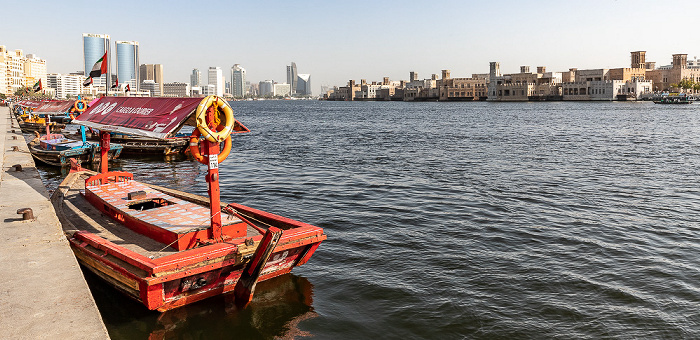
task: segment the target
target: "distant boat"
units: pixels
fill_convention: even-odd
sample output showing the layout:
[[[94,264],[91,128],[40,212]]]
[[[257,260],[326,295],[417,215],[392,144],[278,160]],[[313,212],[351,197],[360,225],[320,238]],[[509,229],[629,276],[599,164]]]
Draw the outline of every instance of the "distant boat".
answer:
[[[653,100],[655,104],[692,104],[694,100],[695,99],[691,96],[685,95],[667,95],[669,96],[664,96],[657,100]]]

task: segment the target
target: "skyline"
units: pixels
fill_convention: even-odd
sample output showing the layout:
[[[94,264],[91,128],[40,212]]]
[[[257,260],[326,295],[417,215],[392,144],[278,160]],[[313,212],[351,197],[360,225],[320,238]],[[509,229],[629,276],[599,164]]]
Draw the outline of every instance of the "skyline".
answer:
[[[520,65],[545,66],[552,71],[563,71],[573,67],[580,69],[626,67],[630,64],[629,51],[647,50],[647,60],[656,62],[658,66],[670,64],[673,53],[687,53],[690,60],[700,55],[700,50],[691,50],[698,40],[692,33],[694,14],[700,7],[696,2],[681,7],[662,6],[650,1],[590,1],[583,3],[540,1],[535,5],[503,0],[496,5],[450,1],[427,4],[415,2],[400,3],[359,1],[352,7],[317,1],[294,3],[271,1],[259,3],[215,2],[202,6],[180,1],[140,3],[133,1],[99,7],[97,13],[112,13],[107,19],[87,18],[61,21],[57,26],[55,18],[67,18],[76,14],[75,8],[87,9],[95,5],[90,1],[72,1],[59,3],[39,1],[32,7],[31,16],[8,15],[3,30],[11,28],[10,34],[3,34],[0,43],[10,50],[20,49],[46,59],[49,73],[69,73],[82,69],[82,33],[109,34],[113,41],[138,41],[140,45],[140,64],[164,64],[164,82],[188,82],[193,68],[203,70],[217,66],[227,71],[236,63],[247,70],[247,79],[253,83],[268,79],[286,82],[286,66],[295,61],[300,73],[313,75],[313,92],[320,94],[321,86],[344,86],[349,79],[375,81],[389,76],[392,80],[408,79],[409,72],[416,71],[421,79],[449,68],[454,77],[467,77],[474,73],[487,73],[489,61],[499,61],[504,73],[518,72]],[[18,2],[0,5],[8,11],[27,12]],[[215,20],[206,17],[202,8],[216,8]],[[231,33],[234,24],[247,29]]]

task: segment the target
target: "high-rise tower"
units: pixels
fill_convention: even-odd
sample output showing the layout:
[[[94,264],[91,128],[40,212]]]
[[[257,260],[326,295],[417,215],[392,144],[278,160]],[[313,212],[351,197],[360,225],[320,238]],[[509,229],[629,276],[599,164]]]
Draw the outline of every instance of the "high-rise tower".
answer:
[[[297,83],[297,78],[298,76],[297,71],[297,67],[294,61],[290,63],[292,64],[287,66],[287,83],[290,84],[291,88],[292,94],[296,93]]]
[[[234,97],[243,97],[246,95],[246,91],[245,87],[246,83],[246,70],[238,64],[234,64],[231,70],[231,92]]]
[[[190,83],[191,87],[200,87],[201,85],[201,73],[198,69],[194,68],[190,77]]]
[[[107,50],[107,74],[101,76],[93,79],[93,85],[98,87],[103,87],[110,81],[111,69],[110,37],[109,35],[103,34],[91,34],[85,33],[81,36],[83,37],[84,57],[84,75],[88,76],[94,65],[105,53]]]
[[[163,65],[161,64],[142,64],[139,68],[139,89],[143,82],[147,80],[151,80],[158,84],[159,94],[161,96],[164,92]]]
[[[208,84],[214,86],[214,94],[218,96],[223,96],[224,92],[224,87],[223,72],[220,67],[209,67],[208,72]]]
[[[130,84],[130,88],[135,89],[139,88],[138,80],[139,78],[138,74],[139,70],[139,43],[135,41],[115,41],[116,57],[116,73],[120,84]]]

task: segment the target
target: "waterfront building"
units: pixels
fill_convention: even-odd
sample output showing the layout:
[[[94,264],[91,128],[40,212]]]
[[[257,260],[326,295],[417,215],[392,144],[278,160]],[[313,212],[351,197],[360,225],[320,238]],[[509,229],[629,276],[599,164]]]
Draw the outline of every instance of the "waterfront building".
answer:
[[[135,41],[115,41],[116,57],[116,74],[120,84],[129,84],[131,89],[138,90],[140,65],[139,60],[139,43]]]
[[[225,83],[222,69],[219,67],[209,67],[208,72],[208,84],[215,86],[215,93],[210,95],[223,96]]]
[[[297,69],[295,62],[291,62],[291,63],[292,64],[287,66],[287,83],[291,85],[292,94],[296,94],[297,84],[297,80],[298,76]]]
[[[311,85],[310,74],[298,74],[296,86],[296,93],[297,95],[306,96],[311,96],[312,94]]]
[[[273,94],[273,81],[271,80],[266,80],[259,82],[259,96],[264,97],[269,96]]]
[[[194,68],[190,77],[190,84],[192,88],[196,87],[200,87],[202,85],[201,82],[201,73],[198,69]]]
[[[139,68],[139,86],[141,85],[148,80],[150,80],[158,86],[158,90],[154,92],[150,90],[151,82],[148,83],[149,88],[145,89],[151,91],[151,96],[160,96],[164,91],[163,87],[164,83],[164,70],[162,64],[142,64]],[[139,87],[139,91],[141,88]]]
[[[83,39],[83,48],[84,66],[83,70],[85,75],[89,75],[90,72],[95,63],[107,52],[107,74],[104,74],[97,78],[93,78],[92,86],[100,89],[105,87],[105,85],[110,83],[111,67],[110,36],[105,34],[95,34],[83,33],[82,37]]]
[[[442,78],[438,81],[437,86],[439,90],[439,101],[459,101],[484,100],[487,98],[487,91],[488,77],[479,78],[475,73],[471,78],[450,78],[450,70],[442,70]]]
[[[602,80],[567,82],[562,84],[563,100],[572,101],[603,101],[626,100],[635,100],[640,99],[643,95],[652,92],[652,81],[639,77],[627,81],[621,80],[610,80],[612,79]]]
[[[234,64],[231,70],[231,77],[232,81],[231,82],[232,86],[231,93],[235,98],[241,98],[245,97],[246,93],[246,70],[238,64]]]
[[[291,96],[291,85],[286,83],[276,83],[274,84],[273,85],[273,91],[272,96],[275,97],[287,97]]]
[[[46,87],[54,89],[56,93],[56,97],[62,99],[66,99],[76,97],[81,94],[82,84],[85,79],[85,77],[81,75],[65,75],[56,73],[54,74],[47,74],[47,80]]]
[[[163,87],[164,91],[163,96],[166,97],[186,97],[190,96],[190,85],[186,83],[175,82],[171,83],[165,83]]]
[[[647,69],[646,74],[646,79],[652,80],[654,85],[653,88],[654,91],[667,91],[671,90],[675,91],[680,89],[671,87],[672,84],[677,85],[683,80],[689,80],[695,82],[700,82],[700,66],[696,62],[688,63],[687,54],[672,54],[672,64],[667,66],[662,66],[656,69]],[[688,92],[696,92],[692,90],[684,90]]]
[[[552,100],[562,100],[561,86],[563,75],[559,72],[546,72],[546,68],[542,66],[537,67],[537,72],[532,73],[529,66],[520,66],[520,73],[506,74],[501,75],[500,70],[500,65],[497,61],[490,64],[487,101],[529,101]]]

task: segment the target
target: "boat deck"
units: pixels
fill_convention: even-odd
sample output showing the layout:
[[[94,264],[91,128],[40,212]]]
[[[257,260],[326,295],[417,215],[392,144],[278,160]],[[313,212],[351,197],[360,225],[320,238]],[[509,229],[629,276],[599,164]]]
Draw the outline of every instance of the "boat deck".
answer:
[[[62,215],[64,232],[72,235],[75,231],[84,230],[136,253],[154,259],[174,254],[180,252],[164,244],[131,230],[120,223],[105,215],[89,203],[81,193],[85,188],[85,180],[95,173],[87,172],[76,172],[68,175],[67,179],[72,179],[63,183],[71,183],[68,185],[59,186],[57,194],[62,194],[64,198],[61,209],[57,209],[57,214]],[[169,196],[163,196],[170,200],[182,201],[181,207],[173,206],[182,209],[185,205],[194,211],[204,212],[204,222],[208,221],[209,208],[192,202]],[[193,218],[192,224],[178,223],[174,227],[184,232],[189,227],[197,227],[202,223],[201,219]],[[258,231],[248,225],[246,238],[261,235]],[[225,214],[222,218],[223,224],[241,222],[235,217],[230,219]],[[165,195],[140,183],[134,182],[143,185],[143,190],[149,190],[152,195]],[[207,199],[198,195],[186,194],[197,200],[205,201]],[[163,227],[170,227],[163,219]],[[202,228],[207,227],[206,222]]]

